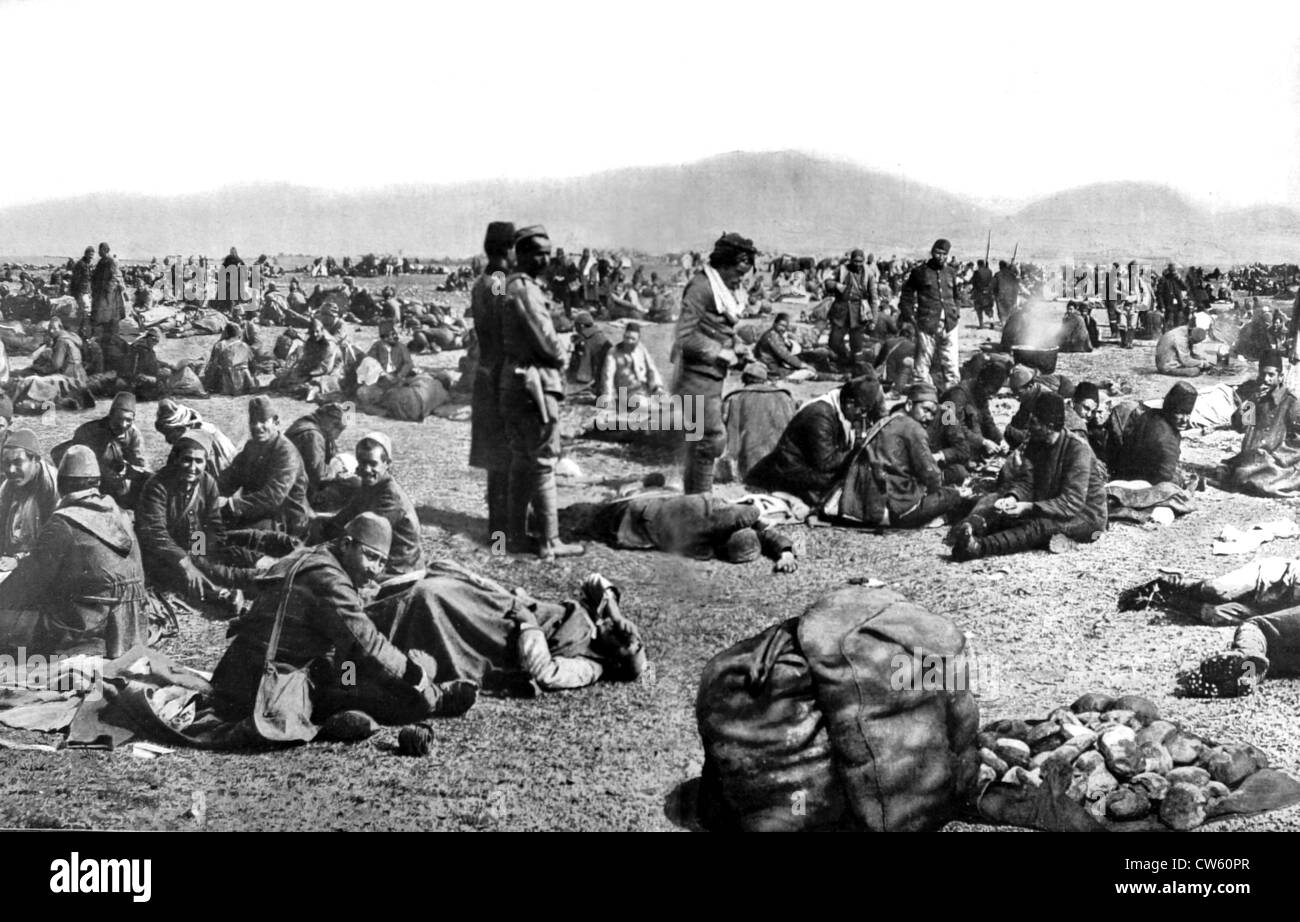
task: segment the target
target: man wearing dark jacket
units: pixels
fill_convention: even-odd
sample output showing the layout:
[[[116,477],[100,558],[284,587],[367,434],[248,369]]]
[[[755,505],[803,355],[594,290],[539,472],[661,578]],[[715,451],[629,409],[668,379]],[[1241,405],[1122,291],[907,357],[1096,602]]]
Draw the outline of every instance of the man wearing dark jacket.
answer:
[[[830,350],[845,364],[851,364],[864,347],[866,335],[874,326],[878,294],[876,288],[877,276],[867,271],[864,251],[856,249],[851,252],[848,264],[840,268],[835,278],[827,282],[825,289],[836,297],[828,315],[831,325],[828,343]]]
[[[249,400],[249,440],[223,474],[220,483],[227,527],[267,529],[286,532],[298,538],[306,537],[310,519],[310,508],[307,497],[308,482],[301,458],[296,448],[279,430],[279,418],[268,397],[258,396]]]
[[[1084,437],[1065,430],[1065,401],[1058,394],[1047,392],[1036,400],[1029,426],[1029,440],[1023,451],[1004,466],[998,490],[983,497],[968,517],[956,526],[952,535],[954,559],[963,560],[1044,548],[1065,551],[1072,547],[1074,541],[1096,541],[1107,526],[1107,500],[1103,473]]]
[[[501,334],[506,280],[510,267],[510,252],[516,228],[513,223],[495,221],[488,225],[484,241],[487,265],[471,290],[469,310],[479,351],[471,400],[471,417],[470,466],[486,471],[486,497],[489,541],[497,534],[505,535],[510,459],[503,420],[500,413],[498,389],[502,361]]]
[[[267,590],[259,593],[249,614],[235,622],[232,642],[215,669],[212,680],[216,710],[225,719],[243,719],[251,714],[262,675],[266,652],[282,598],[288,598],[276,656],[278,663],[311,669],[312,720],[316,722],[342,710],[359,709],[383,723],[407,723],[432,714],[461,714],[475,702],[476,686],[464,683],[433,684],[432,663],[427,670],[388,641],[366,614],[359,591],[383,571],[392,534],[388,522],[372,514],[364,514],[349,522],[341,539],[313,548],[304,548],[277,562],[266,576]]]
[[[994,291],[995,285],[994,276],[985,259],[980,259],[971,280],[972,292],[972,298],[977,317],[977,325],[982,329],[985,316],[989,318],[990,324],[994,323]]]
[[[1019,297],[1019,273],[1014,265],[1002,259],[999,263],[999,269],[995,276],[995,294],[998,312],[999,320],[1005,322],[1017,308]]]
[[[931,448],[943,458],[940,462],[945,482],[951,485],[963,483],[970,476],[970,465],[997,451],[1004,436],[993,419],[989,404],[990,398],[1000,390],[1007,377],[1007,367],[996,363],[989,363],[980,368],[973,379],[965,378],[941,395],[939,406],[930,424],[928,436]]]
[[[75,300],[77,307],[75,320],[77,331],[84,340],[89,334],[92,311],[92,278],[95,250],[93,246],[87,246],[82,258],[73,265],[69,289],[69,293]]]
[[[94,267],[91,280],[92,300],[92,319],[97,340],[106,340],[116,336],[121,318],[125,310],[123,277],[117,262],[111,254],[111,246],[103,241],[99,246],[99,260]]]
[[[420,569],[423,564],[419,520],[413,503],[391,474],[392,444],[387,435],[378,431],[368,433],[356,444],[357,470],[360,485],[340,512],[324,523],[322,534],[327,540],[342,536],[347,523],[364,512],[374,513],[389,522],[392,530],[391,546],[385,571],[386,576],[399,575]]]
[[[929,261],[915,267],[908,275],[900,292],[900,323],[911,323],[916,329],[915,380],[929,382],[932,376],[936,384],[944,390],[958,383],[959,346],[958,341],[959,306],[956,277],[947,261],[951,246],[947,239],[939,239],[933,244]]]
[[[859,377],[809,403],[799,410],[786,428],[773,451],[750,470],[745,482],[762,489],[788,492],[813,505],[817,504],[840,478],[856,441],[855,428],[867,419],[877,419],[883,415],[884,394],[874,380]]]
[[[1185,428],[1197,398],[1197,390],[1189,383],[1180,381],[1175,384],[1165,396],[1161,409],[1144,411],[1133,415],[1122,435],[1122,444],[1108,457],[1111,480],[1142,480],[1154,484],[1169,482],[1181,487],[1186,481],[1180,466],[1181,429]]]
[[[10,431],[0,453],[0,462],[5,478],[0,487],[0,556],[11,557],[31,552],[41,531],[59,502],[56,471],[43,457],[34,432],[26,428]]]
[[[865,462],[873,464],[876,480],[883,488],[889,526],[904,528],[923,527],[935,519],[961,508],[970,492],[944,485],[944,475],[939,465],[944,455],[931,450],[926,429],[936,414],[938,393],[931,383],[916,383],[908,388],[906,402],[900,411],[894,413],[869,443]]]
[[[354,407],[350,402],[324,404],[314,411],[295,420],[283,434],[298,450],[308,482],[308,501],[314,506],[318,505],[328,508],[329,502],[340,503],[345,492],[330,474],[330,464],[338,453],[337,442],[351,421]]]
[[[689,282],[683,292],[671,356],[677,367],[674,394],[697,403],[696,416],[702,425],[685,439],[684,491],[688,493],[711,493],[715,460],[725,451],[726,433],[722,418],[722,389],[728,370],[738,362],[735,345],[735,328],[744,310],[743,280],[752,271],[757,250],[750,239],[729,232],[718,239],[706,265]]]
[[[143,457],[141,436],[134,424],[136,409],[136,396],[128,391],[121,391],[114,398],[108,416],[84,423],[75,430],[71,440],[72,444],[87,446],[94,453],[103,477],[101,488],[105,494],[113,497],[121,508],[133,508],[139,492],[150,473]]]
[[[790,391],[768,382],[768,369],[759,361],[748,363],[742,373],[742,387],[728,393],[723,402],[723,416],[727,434],[727,445],[724,461],[730,459],[736,476],[743,480],[754,466],[773,450],[795,414],[796,406]]]
[[[783,377],[794,371],[809,369],[808,365],[791,348],[787,338],[789,334],[789,314],[777,313],[774,318],[771,328],[762,335],[755,346],[754,358],[765,365],[770,375],[776,377]]]
[[[115,658],[149,639],[144,577],[139,548],[129,521],[111,498],[99,492],[100,470],[94,453],[84,445],[73,445],[64,455],[58,471],[59,505],[41,531],[33,550],[0,586],[0,649],[26,648],[28,655],[56,653],[101,655]]]

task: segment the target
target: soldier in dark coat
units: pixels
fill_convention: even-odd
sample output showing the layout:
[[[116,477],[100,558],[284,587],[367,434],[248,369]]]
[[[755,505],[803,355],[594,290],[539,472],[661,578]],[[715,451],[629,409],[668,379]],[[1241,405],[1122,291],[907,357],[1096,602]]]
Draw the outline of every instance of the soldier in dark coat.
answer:
[[[1241,451],[1224,462],[1227,472],[1224,488],[1265,495],[1288,495],[1300,489],[1300,401],[1283,385],[1283,358],[1277,350],[1270,349],[1260,358],[1258,380],[1240,385],[1234,395],[1238,406],[1232,420],[1233,428],[1244,433]]]
[[[94,452],[103,476],[100,488],[123,508],[133,508],[139,492],[150,473],[142,453],[142,441],[140,433],[134,424],[136,405],[135,394],[123,390],[114,397],[108,416],[84,423],[75,430],[71,440],[72,444],[87,446]]]
[[[563,379],[564,351],[553,325],[551,305],[540,284],[549,261],[550,240],[540,224],[517,231],[515,248],[518,271],[507,280],[502,321],[501,370],[498,382],[499,405],[511,457],[507,494],[506,544],[514,553],[535,550],[542,559],[579,555],[586,550],[580,545],[560,542],[555,475],[555,465],[560,456],[558,409],[564,394]],[[541,532],[535,545],[529,540],[528,527],[530,507]]]
[[[404,574],[421,569],[424,558],[421,544],[419,519],[413,503],[391,473],[392,455],[392,441],[382,432],[369,432],[356,444],[357,473],[360,484],[340,511],[322,523],[322,536],[333,540],[343,534],[347,523],[364,512],[374,513],[389,522],[392,532],[390,551],[384,574],[390,576]]]
[[[1111,480],[1142,480],[1154,484],[1169,482],[1181,487],[1185,485],[1185,478],[1180,465],[1181,443],[1181,429],[1185,428],[1197,398],[1197,390],[1189,383],[1179,381],[1166,394],[1161,410],[1148,410],[1132,415],[1121,437],[1123,441],[1109,455],[1108,464]]]
[[[307,497],[308,482],[301,458],[296,448],[279,430],[279,418],[267,397],[257,396],[249,400],[249,440],[219,480],[227,527],[281,530],[300,538],[305,537],[309,526],[311,512]]]
[[[434,684],[435,664],[427,658],[418,663],[389,642],[367,615],[359,591],[383,572],[392,532],[385,519],[365,513],[348,523],[342,538],[318,547],[301,549],[276,563],[262,580],[267,586],[256,597],[251,611],[233,624],[233,640],[213,673],[214,708],[224,719],[237,720],[251,715],[263,669],[266,652],[282,598],[288,597],[275,661],[294,667],[310,668],[313,722],[345,710],[361,710],[382,723],[407,723],[434,714],[448,715],[464,713],[475,701],[476,689],[472,684],[449,682]]]
[[[296,448],[301,459],[308,483],[308,500],[313,506],[328,507],[331,503],[337,505],[345,500],[345,495],[354,484],[338,482],[332,475],[330,466],[338,451],[338,440],[351,422],[355,406],[349,402],[326,403],[312,412],[294,421],[283,434]]]
[[[1068,550],[1074,541],[1096,541],[1107,527],[1107,500],[1103,472],[1085,438],[1065,430],[1065,400],[1053,392],[1043,393],[1034,404],[1027,446],[1004,466],[997,490],[983,497],[965,520],[958,524],[951,535],[954,559],[961,560],[1046,548]]]
[[[99,259],[94,268],[91,281],[92,297],[92,318],[96,339],[104,340],[116,336],[125,309],[123,276],[116,260],[111,254],[111,246],[103,241],[99,246]]]
[[[84,338],[89,335],[92,312],[92,279],[95,250],[94,246],[87,246],[82,258],[73,265],[69,287],[69,293],[75,300],[77,307],[75,321],[80,335]]]
[[[59,505],[41,531],[33,550],[0,586],[0,648],[25,647],[28,654],[83,653],[115,658],[148,640],[148,628],[144,576],[139,547],[129,521],[113,500],[99,491],[100,471],[94,453],[85,446],[73,445],[64,456],[58,469]]]
[[[946,484],[960,484],[969,477],[971,463],[980,461],[998,450],[1003,436],[992,416],[988,400],[1001,389],[1009,371],[1003,364],[990,363],[980,368],[973,379],[965,378],[957,385],[942,394],[928,433],[931,448],[943,458],[941,466]]]
[[[914,358],[914,379],[928,383],[932,377],[939,388],[946,389],[958,383],[959,344],[958,339],[959,303],[955,274],[947,262],[951,244],[945,238],[934,242],[929,260],[912,269],[902,286],[899,299],[900,323],[910,323],[915,329],[916,351]]]
[[[499,405],[498,383],[502,366],[501,329],[506,279],[510,266],[510,250],[516,228],[509,222],[492,222],[488,226],[483,245],[488,262],[484,272],[476,281],[471,291],[469,309],[479,350],[471,400],[471,424],[470,465],[487,472],[488,537],[505,533],[509,477],[510,455]]]
[[[995,284],[994,275],[986,260],[980,259],[971,280],[972,292],[972,298],[977,318],[977,325],[982,328],[986,315],[992,327],[994,320]]]
[[[49,519],[59,500],[55,470],[43,457],[34,432],[26,428],[9,432],[0,453],[0,463],[5,479],[0,485],[0,556],[11,557],[29,553],[34,547],[43,526]]]
[[[784,377],[792,372],[809,369],[809,365],[793,352],[787,339],[789,332],[789,314],[777,313],[774,318],[771,328],[762,335],[755,346],[754,358],[765,365],[770,375],[777,377]],[[860,351],[865,340],[860,334],[857,338],[857,349]],[[849,330],[861,329],[861,326]]]
[[[940,466],[944,454],[931,449],[926,430],[936,414],[938,393],[930,383],[917,383],[908,387],[906,403],[871,436],[868,450],[859,455],[857,463],[871,463],[874,476],[883,489],[887,518],[882,524],[903,528],[923,527],[937,518],[949,515],[965,505],[970,492],[944,485],[945,478]]]
[[[855,428],[865,421],[883,415],[883,393],[875,380],[854,379],[804,406],[792,419],[772,452],[751,469],[746,479],[747,484],[767,490],[787,492],[814,506],[841,478],[856,441]]]
[[[847,265],[841,267],[835,279],[828,281],[826,291],[834,293],[835,299],[830,309],[829,318],[831,326],[828,343],[830,349],[844,363],[849,365],[862,350],[867,334],[874,326],[877,303],[876,276],[866,271],[865,254],[861,249],[854,249]]]
[[[723,402],[723,415],[727,433],[727,447],[723,461],[729,459],[738,478],[744,480],[751,469],[774,449],[796,412],[796,406],[790,391],[768,382],[768,368],[759,362],[750,362],[742,372],[742,387],[728,393]]]
[[[683,483],[686,493],[711,493],[715,460],[725,451],[726,433],[722,417],[722,391],[727,372],[738,360],[735,348],[735,328],[744,310],[743,279],[752,271],[757,250],[751,240],[734,233],[722,235],[715,244],[707,265],[694,275],[683,291],[681,309],[675,329],[672,359],[677,366],[674,394],[697,403],[696,418],[702,421],[701,429],[686,433]]]
[[[999,320],[1005,322],[1017,308],[1019,297],[1019,273],[1015,266],[1002,259],[999,263],[999,269],[995,276],[995,294]]]

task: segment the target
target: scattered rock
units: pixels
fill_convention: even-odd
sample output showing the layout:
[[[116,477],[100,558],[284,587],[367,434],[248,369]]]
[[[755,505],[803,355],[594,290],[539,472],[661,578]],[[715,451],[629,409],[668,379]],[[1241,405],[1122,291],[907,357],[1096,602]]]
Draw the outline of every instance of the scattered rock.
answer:
[[[1127,778],[1139,773],[1143,770],[1143,759],[1132,729],[1121,724],[1105,729],[1098,739],[1097,747],[1104,759],[1107,769],[1116,776]]]
[[[1206,820],[1205,808],[1206,798],[1200,787],[1181,782],[1171,784],[1169,791],[1161,802],[1159,817],[1162,822],[1176,830],[1186,830],[1198,827]]]
[[[1082,721],[1074,712],[1067,708],[1057,708],[1048,714],[1048,720],[1054,722],[1064,730],[1066,726],[1083,726]]]
[[[1049,761],[1054,762],[1062,762],[1066,764],[1074,764],[1084,750],[1073,743],[1066,743],[1056,749],[1046,753],[1041,753],[1033,759],[1043,758],[1043,764]]]
[[[1166,739],[1164,743],[1174,761],[1175,765],[1190,765],[1196,763],[1204,748],[1203,744],[1197,737],[1180,730]]]
[[[1211,780],[1205,788],[1205,793],[1208,800],[1214,800],[1223,798],[1228,796],[1232,793],[1228,786],[1220,782]]]
[[[1031,757],[1030,764],[1031,770],[1039,768],[1052,758],[1054,754],[1057,750],[1046,750],[1037,753]]]
[[[977,785],[980,789],[997,780],[999,776],[995,770],[987,764],[982,763],[979,767],[977,781]]]
[[[1081,751],[1089,748],[1095,744],[1098,735],[1096,731],[1091,730],[1082,725],[1064,725],[1062,729],[1062,734],[1065,738],[1066,744],[1078,747]]]
[[[1115,724],[1124,725],[1129,721],[1135,717],[1135,712],[1121,709],[1112,709],[1101,714],[1100,720],[1103,725]]]
[[[977,744],[980,748],[992,751],[996,745],[998,735],[985,731],[981,731],[977,736]]]
[[[1091,750],[1085,752],[1077,758],[1074,764],[1075,770],[1087,774],[1101,768],[1105,768],[1105,760],[1101,753],[1095,750]]]
[[[1188,784],[1198,788],[1204,788],[1211,780],[1210,772],[1198,766],[1182,766],[1177,767],[1166,773],[1165,777],[1171,786],[1177,784]]]
[[[1173,769],[1174,765],[1171,755],[1163,745],[1156,743],[1147,742],[1138,744],[1141,763],[1141,773],[1154,773],[1163,774]]]
[[[1100,712],[1096,711],[1087,711],[1085,712],[1080,712],[1076,715],[1081,723],[1088,727],[1093,727],[1100,722]]]
[[[997,739],[993,752],[1011,766],[1028,767],[1031,756],[1030,747],[1021,740],[1009,738]]]
[[[1114,702],[1113,708],[1131,711],[1141,719],[1144,726],[1160,718],[1160,714],[1156,705],[1147,698],[1136,695],[1123,695]]]
[[[1103,797],[1119,787],[1119,780],[1105,768],[1100,768],[1090,773],[1085,782],[1085,797],[1090,800]]]
[[[1234,786],[1256,771],[1256,764],[1251,754],[1240,747],[1233,746],[1223,749],[1215,753],[1204,766],[1212,779],[1230,787]]]
[[[1005,738],[1026,741],[1029,731],[1029,725],[1024,720],[1003,719],[992,722],[984,727],[985,732],[992,733],[998,738]]]
[[[1150,772],[1144,772],[1135,776],[1132,780],[1133,786],[1140,786],[1147,794],[1149,799],[1153,801],[1162,800],[1167,794],[1170,784],[1165,776]]]
[[[1083,695],[1079,698],[1069,708],[1077,714],[1090,711],[1099,712],[1106,710],[1114,703],[1115,699],[1108,695],[1094,692]]]
[[[1052,721],[1048,720],[1040,723],[1032,727],[1025,738],[1025,741],[1032,747],[1055,736],[1060,733],[1060,725]]]
[[[1178,731],[1178,727],[1174,724],[1163,720],[1155,720],[1136,733],[1136,739],[1139,744],[1147,743],[1164,744],[1169,737]]]
[[[990,767],[996,774],[999,777],[1006,773],[1010,767],[1007,762],[990,749],[981,747],[979,751],[981,763]]]
[[[1125,785],[1107,795],[1106,800],[1106,810],[1108,815],[1119,820],[1126,820],[1138,818],[1146,815],[1151,810],[1151,801],[1144,788]]]

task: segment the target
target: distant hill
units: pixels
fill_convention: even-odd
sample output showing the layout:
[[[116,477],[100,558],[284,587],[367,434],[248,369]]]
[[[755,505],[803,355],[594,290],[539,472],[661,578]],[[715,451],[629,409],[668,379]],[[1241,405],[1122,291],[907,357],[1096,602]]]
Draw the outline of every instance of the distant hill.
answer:
[[[788,151],[769,153],[731,153],[680,166],[620,169],[572,179],[391,187],[373,192],[338,194],[282,184],[229,188],[209,194],[165,198],[119,194],[82,197],[0,210],[0,254],[76,254],[86,245],[108,239],[125,258],[168,253],[222,253],[235,244],[243,255],[289,252],[348,254],[399,252],[422,256],[465,256],[477,252],[486,222],[497,218],[547,225],[557,246],[623,248],[656,253],[706,248],[722,230],[741,231],[765,250],[807,254],[840,252],[859,245],[883,255],[924,252],[937,235],[952,239],[956,254],[972,257],[983,252],[987,233],[992,229],[995,257],[1008,256],[1018,240],[1022,258],[1165,258],[1195,261],[1294,260],[1300,258],[1300,212],[1270,205],[1212,215],[1165,186],[1128,182],[1084,186],[1035,200],[1012,214],[995,214],[955,194],[853,165]]]

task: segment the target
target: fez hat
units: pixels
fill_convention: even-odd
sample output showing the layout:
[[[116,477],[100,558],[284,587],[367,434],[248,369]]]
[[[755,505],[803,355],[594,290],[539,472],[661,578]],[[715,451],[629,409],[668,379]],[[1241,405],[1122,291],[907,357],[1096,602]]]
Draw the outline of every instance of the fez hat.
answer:
[[[174,449],[179,449],[182,444],[189,443],[210,454],[213,446],[213,438],[211,434],[199,428],[192,428],[186,430],[174,443]]]
[[[921,382],[910,385],[906,392],[906,399],[914,404],[928,401],[937,402],[938,398],[937,390],[933,384]]]
[[[350,401],[333,401],[321,405],[316,412],[320,414],[334,417],[341,421],[345,419],[347,415],[355,411],[355,404]]]
[[[1061,396],[1050,391],[1042,393],[1034,403],[1031,416],[1050,429],[1057,430],[1063,429],[1065,417],[1065,401]]]
[[[248,403],[248,413],[250,421],[264,421],[277,418],[278,414],[274,408],[269,398],[264,395],[258,395],[251,398]]]
[[[82,445],[72,445],[67,451],[59,464],[58,473],[59,477],[74,478],[97,478],[101,476],[99,464],[94,453],[89,447]]]
[[[1172,386],[1165,396],[1163,403],[1163,408],[1172,413],[1187,414],[1193,411],[1198,395],[1196,388],[1186,381],[1179,381]]]
[[[853,249],[850,254],[850,260],[860,257],[865,259],[865,254],[863,250],[859,249]]]
[[[575,325],[581,326],[594,324],[594,319],[591,313],[586,311],[579,311],[574,317]]]
[[[1034,370],[1027,366],[1023,365],[1015,365],[1010,372],[1010,385],[1014,390],[1023,387],[1032,382],[1035,376]]]
[[[24,450],[29,454],[39,457],[42,453],[33,430],[21,428],[10,431],[3,447],[6,450],[15,448]]]
[[[372,512],[364,512],[351,519],[344,527],[345,534],[354,541],[386,557],[388,556],[391,548],[392,528],[387,520]]]
[[[549,239],[549,235],[544,226],[539,224],[525,227],[515,232],[514,237],[514,244],[517,249],[527,241],[537,238],[545,238]]]
[[[932,251],[937,250],[945,253],[950,252],[951,248],[950,241],[944,238],[938,238],[932,246]]]
[[[769,371],[766,365],[760,362],[750,362],[744,366],[742,373],[742,377],[758,381],[766,381],[769,376]]]
[[[164,428],[187,427],[202,421],[200,417],[194,410],[176,402],[170,399],[163,399],[158,405],[155,426],[160,429]]]
[[[484,241],[484,251],[497,251],[509,248],[515,239],[516,228],[512,222],[494,221],[488,225]]]
[[[114,397],[109,411],[121,409],[134,413],[136,410],[136,398],[133,392],[127,391],[121,391]]]
[[[1068,377],[1064,375],[1059,375],[1056,391],[1062,398],[1069,399],[1074,398],[1076,391],[1076,384]]]
[[[1005,365],[995,362],[990,362],[980,369],[977,375],[977,381],[979,385],[991,394],[997,392],[1007,380],[1008,370]]]
[[[1100,401],[1100,391],[1096,384],[1085,381],[1077,385],[1074,391],[1073,398],[1077,403],[1086,400]]]
[[[761,554],[761,543],[757,532],[752,528],[742,528],[731,534],[726,543],[726,555],[728,560],[733,563],[747,563],[757,559]]]
[[[1275,349],[1268,349],[1263,352],[1259,361],[1260,370],[1267,367],[1275,368],[1280,371],[1284,368],[1281,353]]]
[[[382,447],[390,460],[390,462],[393,456],[393,449],[391,439],[384,433],[380,431],[371,431],[366,433],[358,440],[357,447],[359,451],[363,443],[370,442]]]
[[[879,404],[883,397],[883,393],[877,380],[866,377],[858,377],[848,380],[841,388],[841,401],[846,398],[852,399],[857,404],[864,407],[873,407]]]
[[[1189,338],[1192,343],[1199,343],[1206,339],[1207,335],[1206,331],[1201,328],[1195,328],[1190,331]]]

